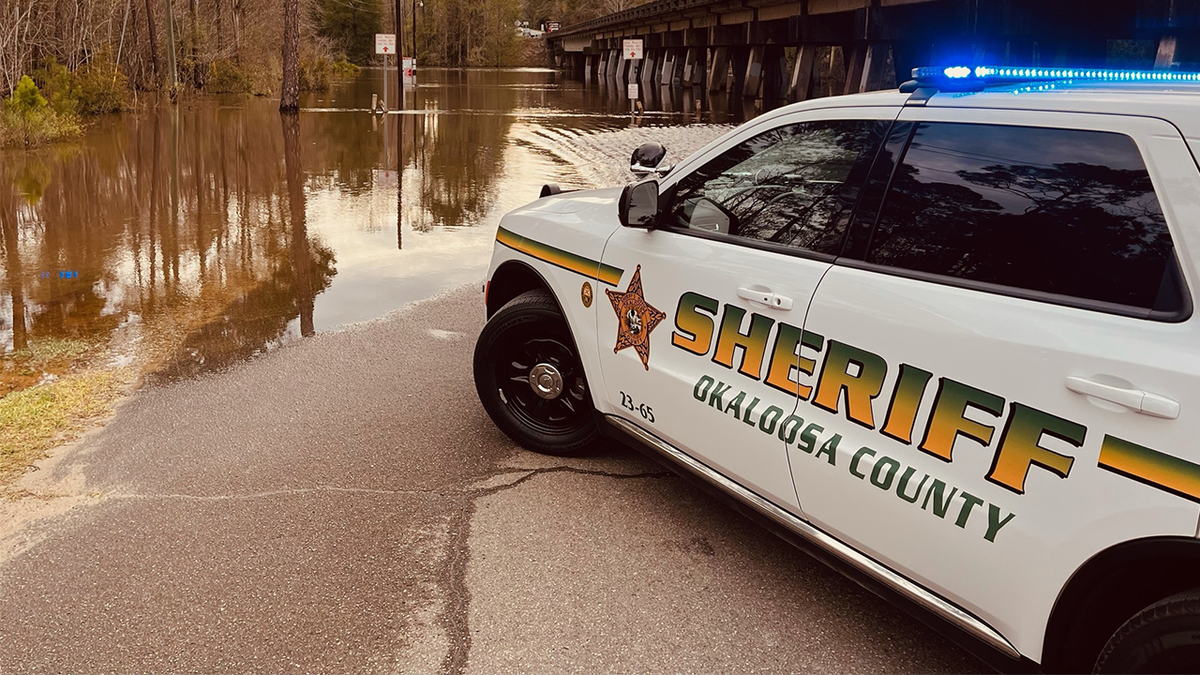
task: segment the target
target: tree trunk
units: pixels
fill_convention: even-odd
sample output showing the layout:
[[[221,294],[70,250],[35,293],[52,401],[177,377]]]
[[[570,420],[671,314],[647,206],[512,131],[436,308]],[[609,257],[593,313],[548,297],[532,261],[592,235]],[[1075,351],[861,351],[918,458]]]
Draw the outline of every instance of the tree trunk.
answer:
[[[189,0],[189,6],[191,18],[191,25],[190,30],[191,34],[190,47],[192,63],[192,83],[195,88],[199,89],[203,87],[205,73],[200,58],[198,45],[200,36],[197,17],[198,12],[196,0]]]
[[[149,47],[152,75],[155,87],[159,86],[161,82],[161,77],[158,59],[158,48],[159,50],[152,0],[145,0],[146,14],[147,18]]]
[[[282,55],[283,69],[280,111],[298,111],[299,80],[298,69],[299,17],[299,0],[284,0],[284,26]]]
[[[224,58],[224,35],[225,31],[224,18],[224,14],[222,10],[222,0],[214,0],[215,11],[217,21],[216,40],[217,58]]]
[[[167,63],[168,67],[167,82],[168,89],[172,101],[174,101],[177,92],[178,78],[178,71],[176,63],[176,48],[174,22],[173,4],[172,0],[166,0],[166,15],[167,37],[168,42],[167,51]]]
[[[243,8],[240,0],[232,0],[232,20],[234,47],[234,58],[236,63],[241,64],[241,20]]]

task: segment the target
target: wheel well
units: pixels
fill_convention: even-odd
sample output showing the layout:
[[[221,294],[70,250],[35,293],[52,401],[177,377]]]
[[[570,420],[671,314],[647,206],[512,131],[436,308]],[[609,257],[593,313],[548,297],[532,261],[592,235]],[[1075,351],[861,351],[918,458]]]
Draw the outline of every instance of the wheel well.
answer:
[[[1183,537],[1162,537],[1123,543],[1096,555],[1075,573],[1058,597],[1047,627],[1042,666],[1048,672],[1091,672],[1096,658],[1108,640],[1123,623],[1147,606],[1176,593],[1200,586],[1200,540]]]
[[[495,272],[487,285],[486,312],[488,318],[510,301],[525,292],[538,289],[550,291],[549,286],[539,273],[525,263],[514,261],[504,262]]]

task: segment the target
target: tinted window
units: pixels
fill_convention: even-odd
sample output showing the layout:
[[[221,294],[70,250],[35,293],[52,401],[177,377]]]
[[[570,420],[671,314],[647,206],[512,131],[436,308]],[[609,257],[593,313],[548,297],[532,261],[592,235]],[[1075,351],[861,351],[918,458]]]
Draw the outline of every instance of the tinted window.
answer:
[[[1178,298],[1165,282],[1174,270],[1172,243],[1147,171],[1132,138],[1116,133],[1020,127],[940,123],[920,125],[892,181],[868,255],[868,262],[1029,290],[1151,309],[1172,310],[1162,303],[1178,303]],[[1163,301],[1156,303],[1163,287]]]
[[[853,207],[855,187],[850,179],[852,168],[871,144],[871,133],[880,123],[869,120],[791,124],[759,135],[728,150],[682,180],[677,187],[670,217],[676,225],[694,230],[720,233],[835,254],[840,247],[848,213]]]

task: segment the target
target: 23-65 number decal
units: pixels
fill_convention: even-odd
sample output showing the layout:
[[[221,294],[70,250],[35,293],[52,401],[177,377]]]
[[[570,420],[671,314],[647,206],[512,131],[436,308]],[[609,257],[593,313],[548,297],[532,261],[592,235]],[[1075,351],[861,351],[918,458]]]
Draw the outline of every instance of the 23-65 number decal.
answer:
[[[622,407],[632,412],[636,412],[644,419],[652,423],[655,422],[655,419],[652,408],[643,403],[641,404],[635,404],[631,396],[622,391],[620,392]]]

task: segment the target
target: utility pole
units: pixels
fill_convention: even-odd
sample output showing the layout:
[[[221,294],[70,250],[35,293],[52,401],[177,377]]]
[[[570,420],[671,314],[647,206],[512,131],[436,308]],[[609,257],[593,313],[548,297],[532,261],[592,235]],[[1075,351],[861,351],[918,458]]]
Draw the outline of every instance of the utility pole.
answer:
[[[395,0],[396,33],[397,35],[397,83],[400,94],[401,104],[403,110],[406,106],[405,101],[403,57],[404,59],[403,34],[403,22],[402,18],[403,0]]]

